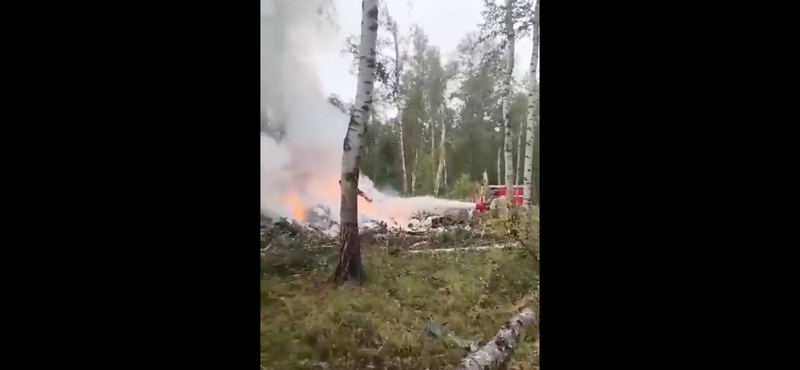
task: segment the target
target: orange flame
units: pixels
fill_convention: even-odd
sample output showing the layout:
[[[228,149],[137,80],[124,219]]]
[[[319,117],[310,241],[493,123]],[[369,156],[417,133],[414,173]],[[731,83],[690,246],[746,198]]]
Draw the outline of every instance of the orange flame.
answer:
[[[292,214],[294,218],[299,221],[305,221],[306,219],[305,208],[302,203],[298,194],[294,191],[289,194],[286,202],[291,208]]]
[[[283,202],[289,206],[291,210],[292,217],[296,220],[303,222],[307,221],[306,210],[314,206],[314,204],[310,204],[311,201],[304,202],[300,194],[296,191],[291,191],[284,200]],[[309,189],[312,193],[323,197],[329,202],[334,204],[340,202],[340,187],[337,181],[329,181],[322,185],[317,182],[310,182],[309,184],[312,188],[316,187],[320,189]],[[369,202],[359,195],[357,202],[359,215],[364,215],[377,220],[381,220],[380,213],[375,205]]]

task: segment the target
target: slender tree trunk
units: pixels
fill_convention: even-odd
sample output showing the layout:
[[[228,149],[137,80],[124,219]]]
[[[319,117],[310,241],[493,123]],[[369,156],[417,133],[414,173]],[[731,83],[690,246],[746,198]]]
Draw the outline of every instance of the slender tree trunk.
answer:
[[[414,161],[412,166],[411,185],[411,195],[413,196],[415,195],[416,187],[417,172],[419,167],[418,160],[418,149],[415,149],[415,154]]]
[[[366,130],[366,125],[373,100],[372,96],[374,83],[374,77],[376,66],[375,53],[378,23],[378,0],[362,0],[362,11],[361,36],[359,48],[359,65],[357,93],[343,145],[343,152],[341,174],[341,209],[340,213],[341,237],[341,255],[333,279],[337,283],[343,283],[350,280],[362,283],[366,278],[361,259],[358,231],[358,210],[357,206],[358,190],[358,182],[360,175],[360,168],[362,140]]]
[[[404,146],[404,140],[402,119],[401,115],[398,111],[399,142],[400,148],[401,160],[403,183],[403,195],[408,195],[408,179],[406,162]]]
[[[442,120],[441,125],[441,135],[439,153],[439,161],[434,184],[434,196],[438,196],[438,192],[440,183],[440,178],[444,170],[445,162],[445,148],[446,130],[444,110],[444,105],[442,105],[442,112],[441,116]],[[446,175],[445,177],[445,185],[446,183]]]
[[[521,117],[520,122],[518,130],[517,151],[516,165],[515,176],[515,185],[520,185],[520,177],[522,165],[521,159],[521,154],[523,150],[522,144],[521,140],[524,126]]]
[[[530,69],[528,102],[527,129],[526,139],[525,162],[524,166],[525,170],[524,183],[524,203],[526,206],[532,203],[532,181],[534,132],[536,105],[538,102],[538,86],[536,74],[538,66],[539,52],[539,28],[540,24],[539,5],[540,0],[536,0],[532,24],[533,28],[532,35],[533,41],[531,62]]]
[[[436,158],[435,135],[435,121],[430,113],[431,111],[430,107],[427,109],[428,113],[428,119],[430,124],[431,146],[431,173],[433,174],[436,169],[437,163]],[[435,188],[435,183],[436,181],[435,176],[432,176],[432,184]],[[436,194],[434,191],[434,197]]]
[[[498,147],[497,164],[497,185],[503,185],[502,174],[501,169],[502,149]]]
[[[487,170],[484,170],[482,179],[483,189],[482,195],[485,201],[488,201],[490,193],[489,188],[489,179]]]
[[[395,75],[395,86],[393,87],[395,104],[398,110],[397,118],[399,129],[399,144],[400,148],[403,183],[403,195],[408,194],[408,180],[405,156],[403,133],[402,116],[402,108],[399,102],[399,93],[401,62],[401,57],[399,53],[398,30],[397,23],[393,18],[389,18],[391,22],[390,28],[394,44],[395,54],[395,67],[394,71]]]
[[[514,195],[513,191],[514,179],[513,152],[512,131],[510,116],[510,111],[512,100],[511,86],[513,79],[513,73],[515,50],[515,38],[512,15],[513,11],[513,0],[506,0],[505,3],[507,40],[505,78],[503,90],[503,106],[504,128],[505,174],[506,197],[510,208],[514,205]]]
[[[443,183],[443,192],[447,195],[448,188],[447,175],[447,167],[446,158],[444,158],[442,159],[444,166],[444,173],[443,178],[444,176]]]
[[[400,150],[403,181],[403,195],[408,195],[408,179],[406,163],[405,157],[404,142],[403,130],[402,117],[398,107],[398,115],[399,139]]]
[[[537,116],[536,121],[536,126],[535,128],[537,133],[535,142],[534,143],[534,157],[535,161],[533,161],[534,168],[533,170],[534,172],[532,193],[533,193],[532,197],[533,205],[539,205],[540,199],[540,159],[539,155],[540,151],[540,118],[541,117]]]

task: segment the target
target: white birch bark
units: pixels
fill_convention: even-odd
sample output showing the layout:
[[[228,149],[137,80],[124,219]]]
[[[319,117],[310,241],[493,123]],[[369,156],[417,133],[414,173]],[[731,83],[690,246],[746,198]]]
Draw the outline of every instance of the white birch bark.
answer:
[[[411,195],[413,196],[415,195],[416,185],[417,171],[419,167],[418,160],[418,149],[415,149],[415,154],[412,172],[411,179]]]
[[[432,163],[434,166],[437,162],[436,161],[436,157],[435,134],[435,121],[431,115],[430,116],[431,112],[430,106],[427,110],[428,112],[428,118],[430,125],[431,149],[431,153]]]
[[[373,91],[376,66],[376,46],[378,23],[378,0],[363,0],[362,7],[361,38],[359,48],[359,61],[357,93],[343,145],[343,151],[341,173],[341,206],[340,211],[341,237],[341,257],[333,278],[338,282],[343,282],[352,278],[362,282],[364,277],[363,267],[361,263],[360,248],[358,241],[358,211],[357,204],[360,169],[362,139],[365,133],[367,121],[373,101]]]
[[[447,183],[448,185],[447,178],[447,167],[446,158],[442,160],[442,161],[444,165],[443,183],[442,185],[444,193],[447,194]]]
[[[496,185],[503,185],[502,172],[501,170],[502,150],[501,148],[498,148],[497,163],[497,178],[498,184]]]
[[[522,164],[521,159],[521,154],[523,150],[522,144],[521,140],[523,131],[523,125],[522,118],[520,118],[520,123],[518,131],[517,150],[516,166],[515,175],[515,180],[514,185],[520,185],[521,166]]]
[[[525,308],[520,313],[509,320],[497,334],[497,335],[479,350],[469,354],[455,370],[493,370],[500,369],[512,356],[521,335],[529,325],[533,324],[535,320],[535,312],[530,308]]]
[[[431,174],[435,171],[437,163],[436,158],[435,135],[435,121],[431,115],[431,107],[427,106],[426,110],[429,124],[430,125],[431,151]],[[436,180],[434,176],[431,180],[434,187]],[[434,197],[436,194],[434,191]]]
[[[489,197],[489,187],[488,171],[484,170],[482,178],[483,191],[480,195],[483,197],[484,201],[487,201]]]
[[[434,196],[438,196],[438,192],[440,184],[440,180],[445,164],[445,144],[446,136],[445,113],[445,108],[443,103],[441,110],[441,114],[440,117],[442,118],[441,123],[441,133],[439,153],[439,160],[434,185]]]
[[[524,205],[527,206],[531,204],[533,192],[532,191],[532,178],[534,134],[535,115],[536,105],[538,102],[538,85],[536,75],[538,66],[539,52],[539,43],[540,39],[539,34],[540,19],[539,10],[539,0],[537,0],[534,10],[534,14],[532,24],[532,34],[533,42],[529,82],[528,104],[526,144],[524,169],[525,173],[524,178]]]
[[[505,183],[507,199],[510,199],[509,208],[513,205],[514,195],[513,191],[514,179],[512,130],[510,116],[510,111],[512,100],[511,86],[513,79],[513,74],[515,50],[515,37],[513,25],[513,0],[505,0],[505,11],[506,33],[507,37],[505,79],[503,89],[503,107],[504,129],[505,173]]]
[[[400,149],[402,169],[403,183],[403,193],[404,195],[408,194],[408,180],[404,146],[403,131],[402,119],[400,111],[398,106],[398,117],[399,135]]]

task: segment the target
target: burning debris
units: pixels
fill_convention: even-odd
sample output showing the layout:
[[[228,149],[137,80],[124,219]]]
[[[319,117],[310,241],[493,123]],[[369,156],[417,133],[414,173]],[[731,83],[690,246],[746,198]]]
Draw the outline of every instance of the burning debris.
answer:
[[[326,206],[318,205],[306,211],[305,222],[311,227],[322,231],[326,230],[330,230],[334,226],[339,224],[335,222],[331,219],[331,212],[330,208]]]
[[[424,250],[438,248],[463,248],[473,246],[478,242],[473,236],[473,211],[464,209],[452,209],[440,211],[420,211],[415,213],[405,225],[392,220],[391,224],[380,220],[372,219],[367,214],[360,217],[362,221],[359,227],[359,235],[363,248],[375,247],[384,248],[395,254],[411,250]],[[339,224],[333,219],[330,207],[318,205],[305,210],[303,221],[282,218],[277,221],[269,223],[262,218],[262,255],[270,250],[274,251],[283,249],[279,246],[290,242],[294,248],[316,249],[321,248],[336,248],[340,242],[338,238],[340,230]],[[488,248],[478,248],[483,250]]]
[[[518,249],[525,246],[513,241],[498,229],[499,224],[488,220],[487,214],[464,209],[452,209],[439,211],[420,211],[415,213],[405,225],[396,222],[392,224],[361,214],[359,232],[361,247],[365,249],[381,249],[390,255],[429,255],[449,253],[476,252],[504,249]],[[340,228],[330,207],[318,204],[303,211],[303,221],[287,218],[272,219],[262,216],[261,231],[261,261],[263,274],[295,274],[325,266],[336,260],[341,244],[339,237]]]

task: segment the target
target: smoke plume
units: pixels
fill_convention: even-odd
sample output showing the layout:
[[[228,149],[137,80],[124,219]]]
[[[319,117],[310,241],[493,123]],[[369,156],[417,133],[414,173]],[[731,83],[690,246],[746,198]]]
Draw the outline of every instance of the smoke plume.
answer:
[[[333,26],[323,15],[330,9],[330,0],[262,0],[261,33],[261,109],[272,128],[280,128],[284,134],[275,136],[261,134],[261,214],[302,219],[302,213],[313,206],[322,205],[328,207],[334,220],[339,220],[340,190],[338,182],[340,178],[342,147],[349,117],[328,103],[315,69],[314,54],[320,52],[337,52],[342,43]],[[371,180],[362,176],[359,186],[374,202],[370,203],[359,199],[360,221],[370,218],[388,222],[406,222],[418,210],[436,211],[448,208],[473,208],[474,204],[437,199],[431,197],[401,198],[385,194],[377,190]]]

